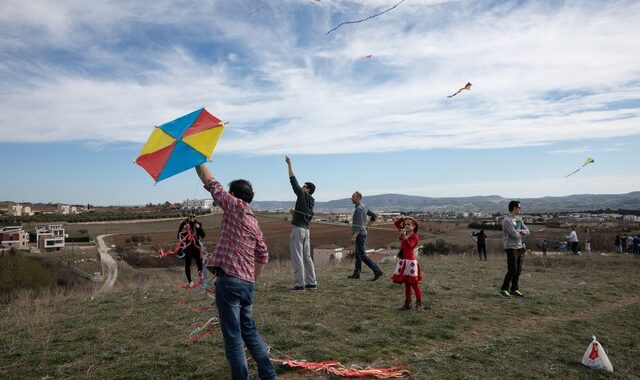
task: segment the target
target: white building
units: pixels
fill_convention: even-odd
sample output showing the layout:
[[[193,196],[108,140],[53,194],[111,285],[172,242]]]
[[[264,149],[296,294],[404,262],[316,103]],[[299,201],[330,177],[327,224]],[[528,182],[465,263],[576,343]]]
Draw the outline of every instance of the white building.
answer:
[[[214,210],[213,199],[186,199],[182,204],[182,210],[194,209],[198,211],[204,211],[209,212]]]
[[[10,206],[8,212],[9,216],[22,216],[23,210],[23,206],[19,204],[15,204]]]
[[[640,222],[640,218],[639,216],[631,215],[625,215],[624,217],[623,215],[623,220],[628,221],[636,222]]]
[[[30,216],[34,215],[34,213],[29,206],[24,206],[23,209],[23,214],[26,216]]]
[[[40,228],[36,227],[36,238],[37,246],[40,250],[53,251],[55,250],[58,251],[63,249],[65,245],[65,231],[62,225],[50,225]]]
[[[62,214],[66,215],[70,213],[70,206],[68,205],[58,204],[57,208],[57,212]]]
[[[26,231],[23,230],[22,226],[11,226],[9,227],[0,228],[0,245],[4,248],[28,249],[29,235]]]

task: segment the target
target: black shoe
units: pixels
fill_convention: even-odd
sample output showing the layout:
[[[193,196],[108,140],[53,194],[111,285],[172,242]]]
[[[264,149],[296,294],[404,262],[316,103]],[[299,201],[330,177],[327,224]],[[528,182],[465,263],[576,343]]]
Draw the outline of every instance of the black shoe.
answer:
[[[379,272],[378,272],[374,274],[374,278],[372,279],[371,280],[371,281],[375,281],[379,279],[383,274],[383,272],[381,271]]]
[[[348,278],[353,279],[359,279],[360,277],[360,271],[356,271],[354,270],[353,274],[349,276],[347,276]]]
[[[317,289],[317,285],[313,284],[308,284],[310,285],[305,285],[305,289],[310,290],[315,290]]]
[[[305,287],[301,286],[296,286],[294,287],[289,289],[289,291],[295,292],[300,291],[305,291]]]

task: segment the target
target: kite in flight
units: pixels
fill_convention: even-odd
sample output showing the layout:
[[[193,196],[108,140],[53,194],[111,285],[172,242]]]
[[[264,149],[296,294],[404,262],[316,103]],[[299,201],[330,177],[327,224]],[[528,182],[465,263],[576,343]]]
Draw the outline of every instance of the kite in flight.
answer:
[[[367,59],[368,59],[372,58],[372,54],[368,54],[370,55],[367,55],[362,58]]]
[[[332,29],[325,34],[329,34],[337,29],[343,25],[348,24],[354,24],[363,22],[381,15],[392,10],[398,6],[406,0],[402,0],[393,6],[383,11],[363,19],[352,21],[344,21],[336,26]]]
[[[224,129],[223,122],[202,108],[160,126],[156,126],[135,162],[149,173],[156,183],[181,172],[192,168],[208,161],[212,155],[218,141]]]
[[[471,90],[472,84],[470,82],[466,82],[468,83],[463,87],[458,90],[458,91],[451,95],[446,96],[449,98],[450,98],[455,96],[464,90]]]
[[[568,177],[576,173],[586,166],[590,164],[595,162],[593,158],[589,157],[585,160],[585,161],[583,165],[579,168],[571,173],[565,176],[566,177]]]

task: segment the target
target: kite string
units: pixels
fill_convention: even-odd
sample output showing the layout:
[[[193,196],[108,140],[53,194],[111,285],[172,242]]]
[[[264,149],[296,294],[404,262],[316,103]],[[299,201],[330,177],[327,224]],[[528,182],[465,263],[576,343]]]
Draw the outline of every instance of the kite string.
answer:
[[[332,32],[339,28],[341,26],[347,24],[353,24],[363,22],[381,15],[392,10],[397,7],[406,0],[402,0],[393,6],[383,11],[360,20],[352,21],[344,21],[326,33],[327,35]]]

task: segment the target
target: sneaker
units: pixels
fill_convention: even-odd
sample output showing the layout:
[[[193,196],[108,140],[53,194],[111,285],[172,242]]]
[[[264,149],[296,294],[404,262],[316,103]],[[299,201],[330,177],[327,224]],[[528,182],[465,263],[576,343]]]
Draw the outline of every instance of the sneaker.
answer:
[[[189,288],[193,288],[193,282],[189,282]]]
[[[508,290],[506,290],[502,289],[501,291],[500,289],[499,295],[503,297],[509,298],[511,296]]]
[[[304,288],[308,290],[315,290],[317,289],[317,285],[313,284],[308,284],[310,285],[305,285],[305,287]]]
[[[514,290],[516,291],[511,291],[510,294],[514,296],[525,298],[526,298],[526,295],[520,291],[518,290]]]
[[[296,286],[294,287],[289,289],[289,291],[295,292],[300,291],[305,291],[305,287],[301,286]]]

